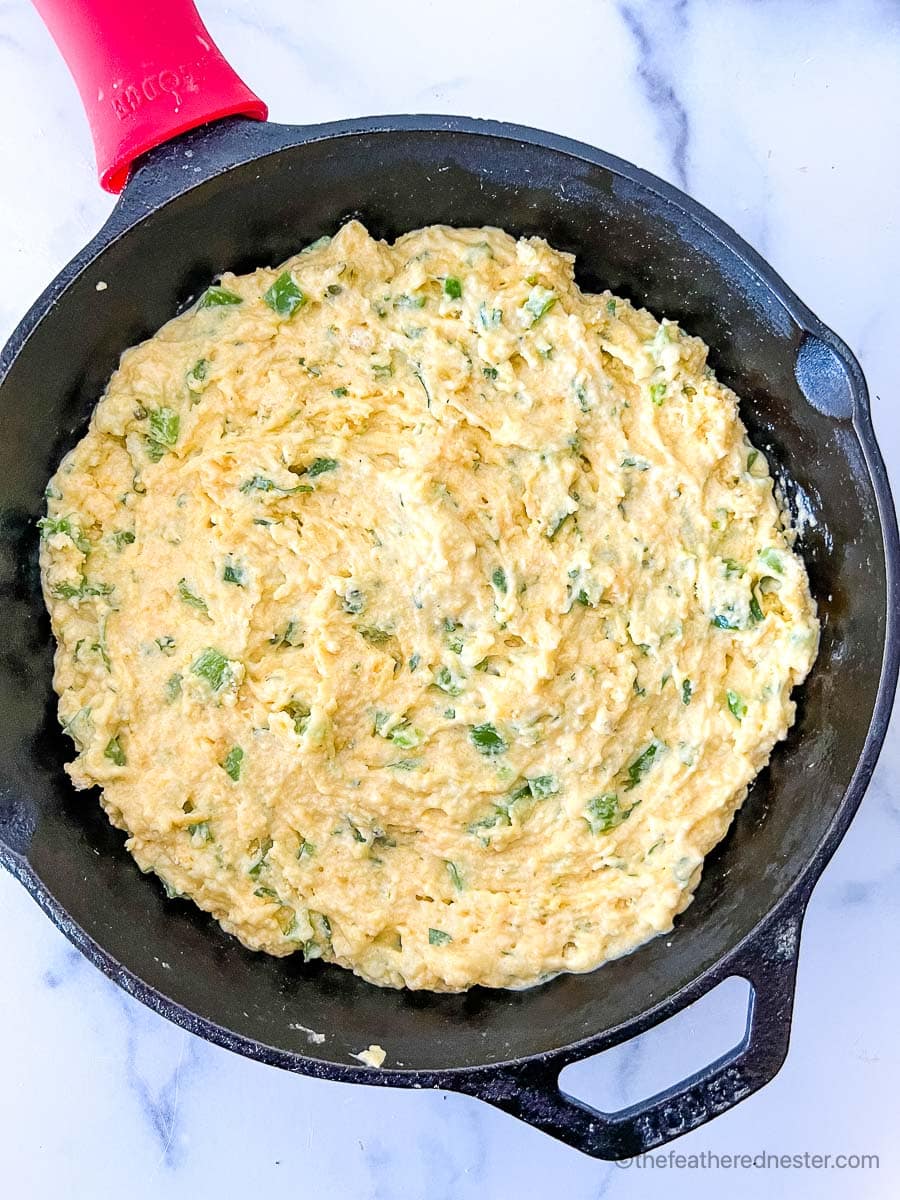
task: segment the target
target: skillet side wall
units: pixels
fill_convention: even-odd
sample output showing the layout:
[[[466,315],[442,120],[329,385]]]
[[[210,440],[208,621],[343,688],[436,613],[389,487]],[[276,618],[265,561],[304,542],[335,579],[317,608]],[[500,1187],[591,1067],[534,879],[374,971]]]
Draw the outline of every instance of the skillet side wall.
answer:
[[[864,746],[879,683],[885,634],[885,563],[877,508],[839,358],[795,319],[765,281],[689,211],[610,165],[599,165],[553,147],[490,134],[420,128],[307,141],[234,168],[153,210],[87,265],[33,331],[9,369],[0,394],[0,588],[4,597],[5,635],[0,652],[0,834],[30,865],[71,918],[128,970],[187,1009],[256,1042],[293,1054],[339,1063],[374,1040],[389,1048],[391,1067],[430,1070],[481,1065],[543,1053],[621,1027],[689,985],[728,953],[789,891],[833,822]],[[39,589],[35,521],[43,510],[42,490],[62,455],[77,440],[122,350],[152,333],[221,271],[277,262],[353,214],[377,236],[391,237],[424,224],[499,225],[516,234],[539,234],[560,249],[576,252],[581,287],[611,289],[674,319],[712,346],[711,365],[739,393],[751,438],[768,452],[795,513],[802,514],[799,548],[806,559],[823,626],[820,658],[799,698],[797,724],[756,783],[729,835],[709,859],[696,899],[669,938],[662,938],[590,975],[562,977],[528,992],[438,996],[380,991],[336,968],[251,955],[187,902],[164,900],[161,886],[140,874],[91,794],[75,794],[61,768],[72,752],[57,726],[49,626]],[[324,1045],[311,1045],[295,1024],[326,1033]]]

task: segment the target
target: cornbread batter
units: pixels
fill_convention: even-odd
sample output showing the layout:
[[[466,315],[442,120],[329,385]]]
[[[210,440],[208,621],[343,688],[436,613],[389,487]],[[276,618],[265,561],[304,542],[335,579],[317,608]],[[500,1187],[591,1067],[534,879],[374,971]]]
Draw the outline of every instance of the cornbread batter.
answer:
[[[573,282],[573,260],[538,239],[516,240],[499,230],[428,227],[385,245],[354,221],[276,269],[222,278],[187,312],[123,356],[86,434],[53,477],[42,532],[42,579],[58,645],[55,678],[62,723],[79,751],[69,770],[76,787],[101,786],[103,804],[142,869],[158,874],[170,894],[189,896],[250,948],[335,961],[379,985],[457,991],[476,984],[520,988],[562,971],[586,971],[667,929],[692,898],[706,853],[722,838],[749,785],[794,719],[791,689],[805,678],[818,648],[815,609],[762,453],[751,447],[733,395],[707,369],[705,344],[611,294],[584,295]]]

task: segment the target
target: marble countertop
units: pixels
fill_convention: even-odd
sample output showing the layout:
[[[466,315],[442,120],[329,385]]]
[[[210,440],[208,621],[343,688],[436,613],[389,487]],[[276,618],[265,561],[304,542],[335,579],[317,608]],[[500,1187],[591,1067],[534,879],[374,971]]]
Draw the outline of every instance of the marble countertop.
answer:
[[[303,3],[199,0],[208,26],[242,75],[270,103],[273,120],[315,122],[368,113],[427,111],[489,116],[542,127],[596,144],[656,172],[696,196],[744,235],[859,355],[870,383],[875,422],[896,488],[900,486],[896,296],[900,265],[900,8],[888,0],[662,0],[492,3],[488,0]],[[299,1078],[232,1055],[171,1025],[118,990],[74,950],[12,878],[0,871],[0,1155],[8,1193],[30,1198],[131,1196],[131,1200],[237,1194],[490,1200],[551,1193],[562,1184],[569,1199],[641,1196],[654,1185],[645,1169],[593,1162],[483,1104],[451,1094],[377,1090]],[[900,738],[896,719],[867,799],[813,895],[803,934],[792,1044],[787,1063],[772,1085],[672,1147],[680,1153],[874,1154],[881,1165],[862,1170],[657,1167],[668,1196],[753,1198],[766,1186],[797,1197],[885,1197],[900,1194],[896,1077],[900,1063],[898,923],[900,915]],[[113,203],[96,185],[90,140],[74,87],[41,23],[26,0],[0,2],[0,160],[6,165],[0,203],[0,334],[5,338],[37,293],[100,225]],[[735,1044],[742,1029],[745,993],[729,983],[692,1012],[578,1070],[578,1089],[598,1101],[639,1098]]]

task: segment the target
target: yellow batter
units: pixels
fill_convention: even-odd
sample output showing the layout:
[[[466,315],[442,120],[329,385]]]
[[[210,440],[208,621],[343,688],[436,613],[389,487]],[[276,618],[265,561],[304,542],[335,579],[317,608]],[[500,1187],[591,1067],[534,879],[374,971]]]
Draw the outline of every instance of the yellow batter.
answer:
[[[573,281],[573,260],[536,238],[518,241],[495,229],[425,228],[387,246],[354,221],[277,269],[224,277],[194,307],[123,357],[84,437],[53,477],[42,531],[43,584],[58,644],[55,679],[62,721],[79,752],[69,769],[76,787],[102,786],[104,807],[142,869],[158,873],[170,894],[189,896],[250,948],[334,961],[381,985],[441,990],[528,985],[561,971],[586,971],[669,928],[696,888],[705,854],[722,838],[746,790],[794,719],[790,691],[808,673],[819,633],[803,564],[794,553],[764,456],[749,444],[734,394],[713,378],[702,342],[609,294],[583,295]]]

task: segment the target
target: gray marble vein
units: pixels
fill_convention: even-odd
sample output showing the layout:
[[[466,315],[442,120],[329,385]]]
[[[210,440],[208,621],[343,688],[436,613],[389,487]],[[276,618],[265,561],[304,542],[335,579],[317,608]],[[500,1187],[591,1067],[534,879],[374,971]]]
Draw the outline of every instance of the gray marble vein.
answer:
[[[126,1033],[122,1066],[126,1083],[136,1099],[141,1116],[147,1123],[159,1145],[159,1163],[170,1168],[177,1167],[182,1153],[182,1148],[175,1136],[178,1114],[179,1094],[186,1053],[190,1064],[191,1051],[188,1045],[189,1035],[182,1031],[179,1038],[180,1046],[178,1057],[173,1069],[169,1069],[154,1087],[138,1060],[142,1042],[141,1013],[132,1000],[123,994],[121,998],[121,1012]]]
[[[675,181],[686,190],[689,185],[691,134],[689,113],[677,90],[676,62],[684,44],[689,0],[679,0],[668,5],[623,2],[618,6],[621,16],[633,39],[638,58],[636,71],[644,96],[652,108],[668,150]]]

